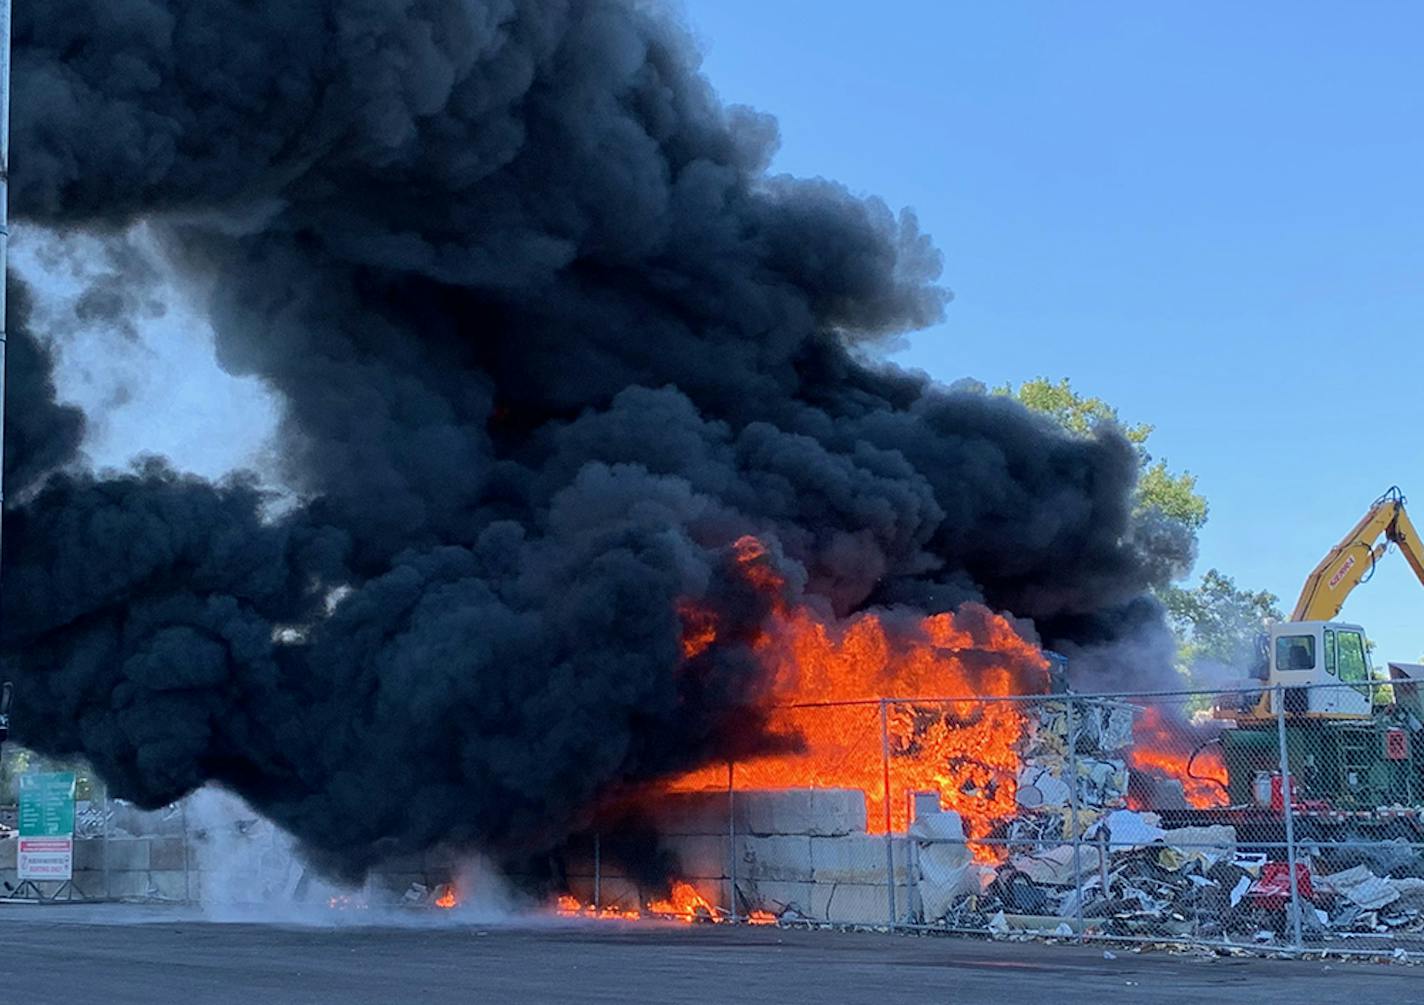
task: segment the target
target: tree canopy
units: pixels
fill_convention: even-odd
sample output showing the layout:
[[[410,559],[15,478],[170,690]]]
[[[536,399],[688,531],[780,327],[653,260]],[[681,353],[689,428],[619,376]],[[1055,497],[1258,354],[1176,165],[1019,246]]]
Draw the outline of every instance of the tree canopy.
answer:
[[[1257,661],[1258,637],[1266,625],[1283,617],[1277,597],[1271,593],[1240,588],[1231,577],[1214,568],[1207,571],[1195,587],[1165,584],[1156,590],[1178,642],[1178,666],[1189,676],[1210,670],[1217,676],[1224,668],[1245,675]],[[1194,538],[1208,520],[1208,501],[1197,489],[1196,477],[1187,471],[1173,472],[1166,460],[1154,457],[1147,447],[1154,427],[1148,423],[1125,423],[1117,409],[1103,399],[1078,392],[1067,377],[1056,381],[1041,377],[1016,386],[1007,384],[993,389],[993,393],[1011,397],[1032,410],[1050,417],[1071,434],[1089,437],[1104,426],[1114,426],[1138,449],[1140,460],[1136,505],[1138,518],[1156,514],[1180,526]],[[984,391],[982,383],[965,382],[962,389]],[[1183,578],[1190,570],[1182,569]]]
[[[1067,377],[1055,382],[1041,376],[1017,386],[1005,385],[994,389],[994,393],[1012,397],[1033,411],[1049,416],[1070,433],[1087,437],[1104,425],[1114,426],[1140,451],[1141,467],[1137,489],[1137,505],[1140,510],[1155,510],[1172,520],[1182,523],[1195,532],[1205,525],[1208,517],[1208,502],[1196,489],[1196,477],[1189,472],[1173,473],[1165,460],[1155,458],[1148,450],[1148,441],[1155,427],[1146,423],[1128,424],[1121,419],[1117,409],[1099,397],[1086,396],[1076,391]]]

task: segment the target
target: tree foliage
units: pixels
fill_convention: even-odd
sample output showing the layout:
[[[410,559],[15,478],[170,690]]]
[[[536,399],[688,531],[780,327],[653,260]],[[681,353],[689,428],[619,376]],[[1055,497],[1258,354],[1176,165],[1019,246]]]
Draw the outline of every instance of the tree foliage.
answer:
[[[1246,668],[1257,659],[1257,639],[1266,626],[1283,618],[1279,598],[1272,593],[1238,588],[1232,578],[1213,568],[1206,572],[1197,586],[1190,588],[1172,586],[1162,591],[1161,597],[1180,644],[1179,658],[1183,666],[1190,668],[1209,665],[1237,669]]]
[[[1023,383],[1016,388],[1008,384],[995,389],[995,393],[1013,397],[1030,409],[1052,418],[1067,431],[1076,435],[1089,436],[1101,427],[1114,425],[1139,451],[1141,463],[1137,492],[1137,506],[1140,511],[1154,510],[1196,532],[1206,523],[1209,514],[1206,498],[1196,491],[1196,477],[1189,472],[1173,473],[1164,460],[1155,458],[1146,448],[1154,427],[1147,423],[1129,424],[1122,421],[1116,408],[1100,398],[1083,395],[1073,388],[1068,377],[1055,382],[1041,377]]]
[[[1230,576],[1211,568],[1193,588],[1167,584],[1157,591],[1178,641],[1178,664],[1191,677],[1224,670],[1245,675],[1258,661],[1258,639],[1266,625],[1283,617],[1277,597],[1270,593],[1239,588]],[[1116,408],[1101,398],[1080,394],[1066,377],[1057,381],[1037,377],[1016,387],[1008,384],[994,389],[994,393],[1010,396],[1032,410],[1048,416],[1073,435],[1090,436],[1105,426],[1114,426],[1139,450],[1140,462],[1136,506],[1139,519],[1156,514],[1182,526],[1193,536],[1206,524],[1209,510],[1206,498],[1197,491],[1195,475],[1172,471],[1165,460],[1154,457],[1147,447],[1154,427],[1146,423],[1124,423]],[[982,383],[965,389],[984,390]]]

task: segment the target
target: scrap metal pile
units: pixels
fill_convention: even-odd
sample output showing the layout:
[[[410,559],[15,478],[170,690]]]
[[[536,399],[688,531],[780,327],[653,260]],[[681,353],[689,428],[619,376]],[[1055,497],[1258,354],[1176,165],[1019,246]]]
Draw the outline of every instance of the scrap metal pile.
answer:
[[[992,839],[966,841],[962,819],[951,812],[921,814],[910,829],[913,888],[908,920],[925,924],[1000,933],[1018,931],[1067,935],[1077,933],[1140,938],[1181,938],[1272,944],[1285,937],[1294,922],[1286,850],[1238,840],[1236,827],[1223,823],[1165,829],[1158,813],[1128,809],[1128,748],[1132,743],[1133,708],[1122,703],[1079,701],[1074,723],[1064,702],[1044,703],[1033,722],[1018,779],[1019,815],[997,827]],[[1296,882],[1303,932],[1318,939],[1369,933],[1424,932],[1424,856],[1408,842],[1372,846],[1367,852],[1302,841],[1297,846]]]

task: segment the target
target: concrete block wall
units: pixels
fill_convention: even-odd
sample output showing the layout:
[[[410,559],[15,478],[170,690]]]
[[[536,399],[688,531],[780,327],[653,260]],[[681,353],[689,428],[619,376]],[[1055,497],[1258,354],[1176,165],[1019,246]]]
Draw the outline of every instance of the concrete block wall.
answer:
[[[196,895],[201,879],[200,872],[190,860],[185,873],[185,846],[181,837],[111,837],[107,843],[101,838],[79,838],[74,841],[73,885],[89,898],[183,900]],[[0,889],[7,893],[19,886],[16,863],[18,841],[14,838],[0,839]],[[47,892],[52,891],[58,884],[47,881],[40,886]]]
[[[710,903],[727,909],[734,877],[738,912],[761,909],[815,920],[856,924],[885,924],[888,918],[886,838],[866,833],[865,795],[857,790],[802,790],[738,791],[730,802],[725,792],[670,793],[648,810],[659,830],[660,846],[676,860],[676,877],[694,885]],[[601,903],[637,905],[648,899],[616,861],[602,859]],[[592,855],[582,852],[568,863],[571,892],[586,903],[592,899]],[[904,848],[895,849],[896,912],[903,914],[913,892]],[[736,836],[729,835],[729,823],[735,826]]]
[[[217,903],[260,903],[268,896],[273,877],[282,875],[286,862],[274,864],[266,859],[272,849],[261,841],[226,842],[220,848],[196,838],[188,843],[181,836],[111,837],[106,844],[103,838],[75,839],[73,885],[87,897],[98,899],[187,901],[204,899]],[[367,891],[374,899],[398,901],[416,882],[430,889],[451,879],[455,868],[449,855],[434,852],[389,863],[371,876]],[[16,871],[17,840],[0,838],[0,896],[16,889],[20,882]],[[40,888],[51,893],[59,884],[46,881]]]

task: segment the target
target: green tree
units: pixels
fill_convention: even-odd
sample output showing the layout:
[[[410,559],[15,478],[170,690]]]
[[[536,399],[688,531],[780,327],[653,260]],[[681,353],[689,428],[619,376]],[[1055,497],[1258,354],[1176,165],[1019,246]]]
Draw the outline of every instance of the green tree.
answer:
[[[1003,385],[992,392],[1011,397],[1032,410],[1050,417],[1071,434],[1089,437],[1104,426],[1115,426],[1137,449],[1140,461],[1135,504],[1137,521],[1144,527],[1166,520],[1194,539],[1208,519],[1209,506],[1190,471],[1173,472],[1165,460],[1154,457],[1148,449],[1153,425],[1124,423],[1116,408],[1100,398],[1080,394],[1066,377],[1057,381],[1037,377],[1018,386]],[[1278,598],[1268,592],[1238,588],[1232,578],[1213,568],[1192,588],[1165,582],[1156,589],[1178,641],[1178,666],[1187,676],[1214,665],[1245,674],[1257,663],[1258,637],[1268,623],[1282,618]],[[1182,579],[1191,570],[1175,565],[1169,575]],[[963,384],[963,390],[984,392],[984,384]]]
[[[1005,385],[995,389],[994,393],[1012,397],[1033,411],[1049,416],[1070,433],[1083,436],[1093,435],[1101,426],[1115,426],[1139,451],[1141,465],[1137,488],[1137,507],[1140,513],[1154,510],[1196,532],[1207,522],[1208,502],[1196,489],[1196,477],[1189,472],[1174,473],[1168,467],[1166,461],[1154,458],[1146,446],[1155,427],[1145,423],[1129,424],[1122,421],[1116,408],[1100,398],[1086,396],[1076,391],[1067,377],[1056,382],[1040,377],[1017,386]]]
[[[1268,624],[1283,619],[1279,598],[1267,591],[1254,591],[1238,588],[1232,578],[1213,568],[1204,574],[1200,583],[1191,589],[1171,585],[1159,592],[1179,642],[1179,663],[1187,671],[1209,665],[1240,670],[1251,667],[1259,658],[1258,637]]]

